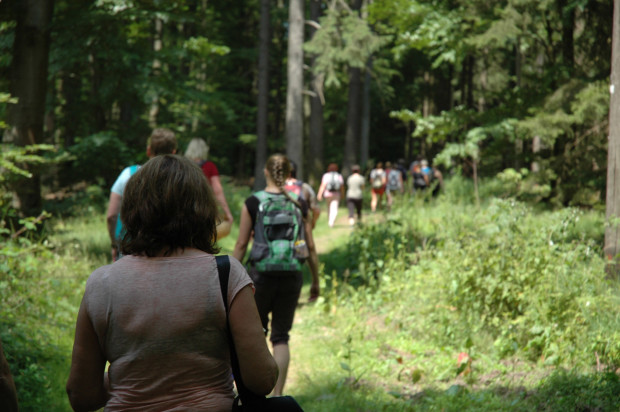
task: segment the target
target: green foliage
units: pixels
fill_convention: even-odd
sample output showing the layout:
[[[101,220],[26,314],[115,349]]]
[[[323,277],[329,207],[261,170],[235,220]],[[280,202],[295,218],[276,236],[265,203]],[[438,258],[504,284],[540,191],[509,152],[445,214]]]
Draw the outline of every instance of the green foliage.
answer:
[[[337,73],[348,67],[365,68],[371,56],[389,42],[389,37],[379,35],[373,32],[367,21],[359,16],[358,12],[345,8],[331,7],[320,20],[320,28],[304,46],[305,51],[316,57],[313,70],[317,74],[325,76],[325,85],[340,87],[340,81]]]
[[[76,170],[80,170],[80,179],[89,182],[98,182],[99,178],[103,178],[108,187],[124,167],[136,162],[136,154],[132,152],[126,144],[114,132],[102,132],[81,138],[77,138],[76,143],[68,148],[67,151],[71,157],[71,168],[66,173],[72,173]],[[141,154],[145,157],[143,148]]]

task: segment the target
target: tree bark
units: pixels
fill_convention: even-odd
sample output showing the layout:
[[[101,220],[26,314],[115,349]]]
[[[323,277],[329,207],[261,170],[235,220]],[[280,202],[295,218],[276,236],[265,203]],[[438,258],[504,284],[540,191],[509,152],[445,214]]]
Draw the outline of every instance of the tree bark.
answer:
[[[270,36],[270,0],[261,0],[260,5],[259,49],[258,70],[258,91],[257,114],[257,137],[255,157],[254,184],[254,190],[258,190],[265,186],[265,178],[263,172],[267,158],[268,115],[269,93],[269,49],[271,37]]]
[[[43,143],[43,127],[47,86],[48,65],[50,45],[50,24],[52,19],[54,4],[54,0],[23,0],[16,5],[17,15],[17,23],[13,48],[10,90],[11,95],[18,98],[18,103],[10,106],[8,122],[10,127],[6,140],[20,146]],[[31,166],[25,166],[33,174],[32,178],[18,181],[14,188],[14,205],[23,216],[36,216],[40,213],[42,205],[40,189],[40,176],[39,171]]]
[[[161,69],[161,63],[157,56],[162,49],[163,20],[157,17],[154,21],[154,29],[153,50],[156,56],[153,61],[152,66],[154,76],[158,76]],[[148,117],[149,121],[149,127],[153,128],[157,128],[157,118],[159,111],[159,97],[156,93],[152,99]]]
[[[323,77],[312,74],[312,90],[314,94],[310,99],[309,142],[310,162],[309,167],[308,182],[312,185],[317,185],[320,181],[324,168],[324,146],[323,123],[323,101],[322,97],[323,91]],[[310,5],[310,19],[317,23],[322,13],[321,6],[322,0],[311,0]],[[316,28],[311,27],[310,34],[313,37],[316,32]],[[312,58],[312,67],[314,67],[316,58]]]
[[[366,165],[369,158],[370,125],[370,94],[371,72],[372,61],[369,60],[365,73],[363,87],[363,91],[361,128],[360,159],[361,165]]]
[[[620,272],[618,241],[620,237],[620,225],[618,221],[620,217],[620,0],[614,0],[612,47],[612,58],[609,121],[609,136],[606,195],[606,220],[604,252],[608,259],[607,273],[618,280]]]
[[[349,67],[349,83],[347,113],[347,122],[344,145],[344,151],[342,171],[345,176],[349,175],[351,171],[351,166],[356,163],[356,154],[358,151],[358,146],[360,141],[361,127],[361,102],[362,92],[361,69]],[[362,0],[352,0],[351,9],[359,12],[362,5]]]
[[[297,165],[297,173],[300,178],[304,176],[303,171],[303,55],[304,23],[304,0],[290,0],[289,5],[289,32],[288,47],[287,80],[286,123],[285,129],[286,137],[286,154],[289,159],[294,161]]]

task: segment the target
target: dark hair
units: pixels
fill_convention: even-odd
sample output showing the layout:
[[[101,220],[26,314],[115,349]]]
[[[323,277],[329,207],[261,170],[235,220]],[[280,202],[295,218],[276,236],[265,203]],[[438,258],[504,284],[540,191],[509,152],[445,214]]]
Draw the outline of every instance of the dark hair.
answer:
[[[172,130],[164,128],[157,128],[152,131],[148,141],[148,146],[150,147],[151,153],[154,156],[168,154],[172,154],[177,148],[177,140],[175,134]]]
[[[294,161],[289,159],[290,167],[290,175],[292,178],[296,178],[296,168],[297,170],[296,164]]]
[[[335,163],[330,163],[327,168],[327,172],[337,172],[338,170],[338,165]]]
[[[383,164],[380,160],[378,163],[377,161],[375,168],[380,169],[378,168],[383,168]]]
[[[213,254],[218,253],[219,249],[216,244],[218,213],[217,205],[213,194],[202,171],[194,162],[182,156],[166,154],[152,158],[131,177],[124,190],[121,208],[121,218],[126,232],[121,241],[121,253],[126,254],[146,255],[150,257],[162,254],[167,257],[178,248],[192,247]]]

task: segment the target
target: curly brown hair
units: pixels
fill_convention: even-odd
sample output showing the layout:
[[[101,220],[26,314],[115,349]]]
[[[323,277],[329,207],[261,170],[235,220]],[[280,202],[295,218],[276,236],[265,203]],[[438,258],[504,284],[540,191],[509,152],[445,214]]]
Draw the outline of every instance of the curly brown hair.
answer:
[[[218,210],[214,195],[202,171],[193,161],[181,156],[168,154],[155,157],[142,166],[129,180],[124,191],[121,208],[121,218],[126,232],[121,241],[121,253],[126,254],[145,255],[150,257],[161,255],[168,256],[179,248],[191,247],[213,254],[220,252],[216,244],[218,216]]]

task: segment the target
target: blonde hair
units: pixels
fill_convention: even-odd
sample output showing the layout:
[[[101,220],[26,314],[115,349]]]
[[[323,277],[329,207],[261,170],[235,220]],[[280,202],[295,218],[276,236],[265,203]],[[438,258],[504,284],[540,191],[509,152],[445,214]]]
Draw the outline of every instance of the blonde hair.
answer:
[[[266,163],[266,171],[279,189],[281,193],[294,203],[301,208],[301,204],[296,200],[291,197],[284,187],[287,179],[291,171],[291,163],[285,155],[277,153],[279,154],[274,154],[269,157]]]
[[[208,155],[209,151],[209,147],[205,141],[201,138],[193,138],[188,145],[184,155],[186,157],[193,160],[207,160]]]

